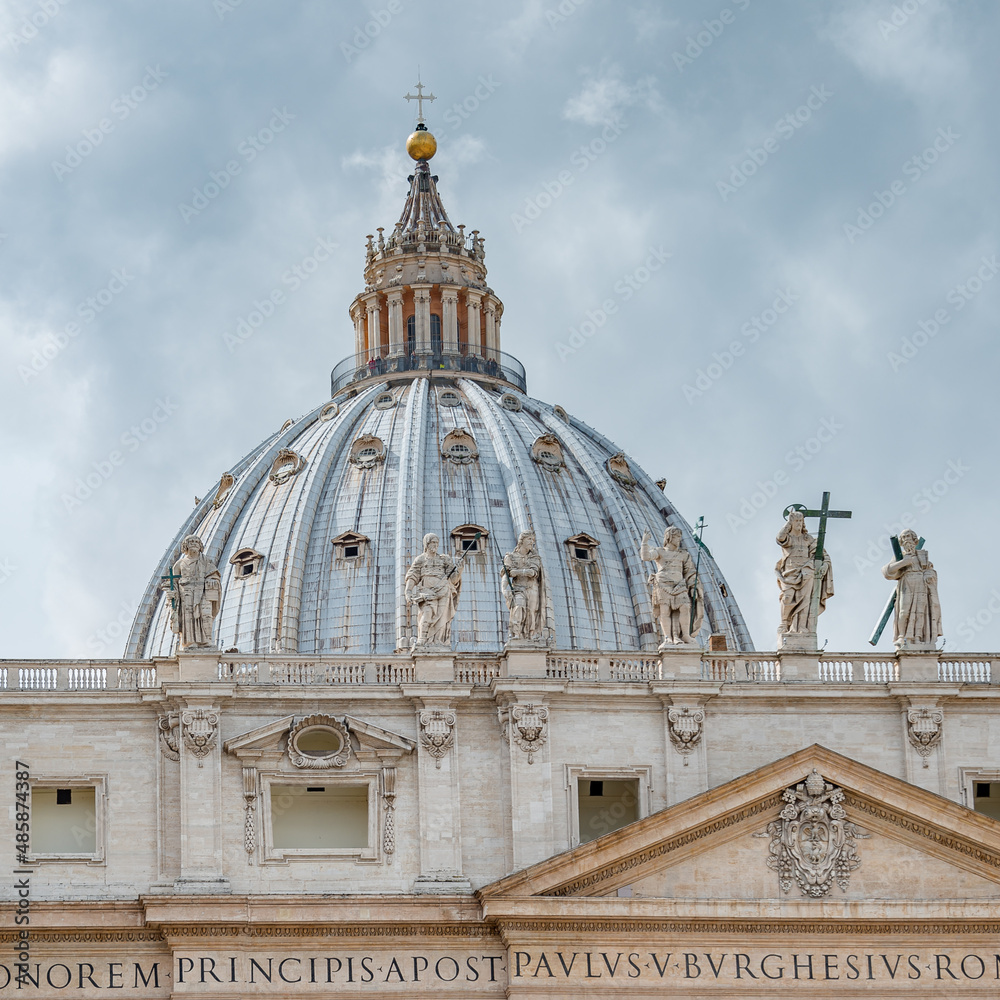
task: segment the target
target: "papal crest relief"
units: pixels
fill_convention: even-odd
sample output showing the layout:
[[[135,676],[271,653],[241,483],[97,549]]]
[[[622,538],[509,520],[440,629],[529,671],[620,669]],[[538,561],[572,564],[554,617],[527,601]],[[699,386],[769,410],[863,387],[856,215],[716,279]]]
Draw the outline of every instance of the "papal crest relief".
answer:
[[[768,824],[766,832],[754,836],[771,838],[767,866],[777,872],[781,889],[787,894],[796,883],[804,895],[817,898],[827,895],[835,881],[844,892],[848,886],[851,872],[859,867],[861,860],[857,852],[857,839],[866,839],[869,835],[847,819],[842,803],[844,796],[843,790],[829,783],[814,768],[803,782],[787,789],[782,795],[785,804],[778,819]]]

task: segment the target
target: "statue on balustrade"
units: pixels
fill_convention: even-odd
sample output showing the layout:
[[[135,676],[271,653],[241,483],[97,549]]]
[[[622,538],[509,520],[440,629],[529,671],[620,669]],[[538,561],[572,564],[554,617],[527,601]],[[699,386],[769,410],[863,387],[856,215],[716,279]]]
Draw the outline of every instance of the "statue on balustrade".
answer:
[[[435,533],[427,533],[423,539],[423,552],[414,559],[405,576],[405,597],[408,604],[416,607],[417,615],[417,635],[412,647],[414,651],[451,651],[451,625],[456,612],[461,585],[461,562],[446,554],[439,553],[440,539]]]
[[[882,569],[886,579],[897,581],[894,620],[895,644],[897,649],[930,651],[936,648],[937,640],[942,634],[941,613],[937,585],[937,575],[926,551],[918,548],[918,536],[912,529],[905,529],[899,536],[899,544],[903,554],[901,559],[890,562]]]
[[[173,565],[161,588],[169,594],[172,606],[171,630],[180,636],[179,650],[212,649],[212,625],[221,607],[221,577],[219,569],[204,555],[202,539],[194,534],[185,537],[181,545],[181,556]]]
[[[807,531],[804,514],[799,510],[790,510],[787,521],[775,539],[783,551],[775,567],[781,598],[781,623],[778,635],[815,635],[817,625],[816,618],[825,608],[827,599],[833,594],[832,564],[828,553],[824,551],[822,563],[818,573],[815,564],[816,538]],[[819,597],[815,612],[813,599],[814,587],[819,587]]]
[[[680,528],[673,526],[665,530],[662,547],[651,544],[653,534],[647,530],[642,537],[640,555],[642,560],[655,562],[657,569],[648,579],[650,588],[654,615],[658,620],[662,639],[660,651],[686,646],[697,646],[695,638],[701,628],[704,612],[703,588],[698,577],[694,561],[688,552],[681,547],[682,533]]]
[[[540,556],[537,551],[535,534],[531,531],[524,531],[519,534],[514,550],[504,555],[501,573],[501,591],[509,612],[509,633],[511,645],[532,646],[546,645],[548,638],[553,635],[551,602]]]

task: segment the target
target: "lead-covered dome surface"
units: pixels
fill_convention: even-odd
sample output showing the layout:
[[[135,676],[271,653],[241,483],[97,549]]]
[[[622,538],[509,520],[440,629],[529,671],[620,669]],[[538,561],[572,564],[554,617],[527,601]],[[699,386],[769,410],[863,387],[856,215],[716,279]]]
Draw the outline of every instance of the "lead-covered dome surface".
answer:
[[[399,380],[371,379],[364,388],[325,404],[284,428],[232,469],[192,513],[149,582],[125,654],[136,659],[173,655],[177,641],[170,629],[170,601],[160,587],[187,534],[196,533],[222,574],[222,604],[215,628],[217,648],[248,654],[385,654],[411,647],[417,624],[405,601],[405,574],[428,532],[439,534],[442,550],[458,554],[481,531],[465,559],[452,639],[455,651],[496,651],[507,641],[507,611],[501,593],[501,554],[513,549],[520,531],[534,530],[551,597],[555,649],[653,651],[660,644],[646,580],[653,565],[639,561],[639,541],[647,527],[660,540],[666,525],[680,526],[687,551],[698,552],[691,529],[648,476],[599,433],[558,409],[486,380],[416,376]],[[702,635],[725,633],[730,649],[753,649],[743,618],[713,558],[703,549],[699,563],[707,610]]]

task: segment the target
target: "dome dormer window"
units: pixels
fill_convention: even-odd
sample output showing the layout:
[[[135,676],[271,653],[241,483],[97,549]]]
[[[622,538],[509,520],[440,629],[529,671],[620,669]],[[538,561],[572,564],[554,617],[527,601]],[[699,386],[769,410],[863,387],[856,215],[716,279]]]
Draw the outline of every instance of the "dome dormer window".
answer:
[[[446,390],[441,392],[438,398],[439,405],[451,407],[459,406],[461,402],[461,399],[457,393],[451,390]]]
[[[264,558],[263,554],[249,547],[245,547],[237,551],[230,559],[230,564],[234,566],[234,577],[238,580],[243,580],[258,574]]]
[[[506,409],[515,412],[521,411],[522,405],[520,398],[512,393],[504,393],[501,397],[501,405]]]
[[[596,550],[600,542],[585,532],[581,532],[565,540],[570,557],[579,562],[593,562],[596,558]]]
[[[565,461],[562,446],[557,437],[552,434],[544,434],[537,438],[531,449],[531,455],[534,462],[542,467],[551,471],[558,471],[565,466]]]
[[[335,402],[331,401],[322,408],[319,415],[319,419],[325,422],[331,420],[339,414],[339,405]]]
[[[374,404],[377,409],[388,409],[393,408],[396,404],[396,400],[393,394],[389,392],[379,394],[376,399]]]
[[[371,469],[385,460],[386,449],[381,439],[371,434],[365,434],[358,437],[352,446],[349,458],[350,462],[361,469]]]
[[[452,530],[451,535],[454,550],[456,555],[485,551],[487,540],[490,532],[484,527],[474,524],[464,524]]]
[[[364,558],[370,541],[368,537],[356,532],[347,531],[332,539],[335,561],[340,562],[358,561]]]

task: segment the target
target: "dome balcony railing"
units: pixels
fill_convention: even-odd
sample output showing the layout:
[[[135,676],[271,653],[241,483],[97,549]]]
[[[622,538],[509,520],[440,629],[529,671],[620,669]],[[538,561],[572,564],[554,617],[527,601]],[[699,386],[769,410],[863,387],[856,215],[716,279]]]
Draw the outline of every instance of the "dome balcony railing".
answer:
[[[331,396],[342,390],[370,380],[394,376],[414,376],[436,374],[493,378],[507,383],[526,393],[526,375],[524,367],[516,358],[504,352],[488,348],[470,349],[461,344],[458,350],[433,347],[417,348],[410,352],[391,355],[385,347],[377,354],[360,353],[351,355],[338,363],[331,372]]]

